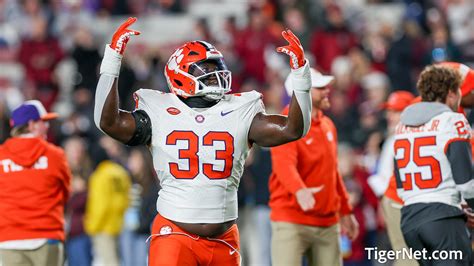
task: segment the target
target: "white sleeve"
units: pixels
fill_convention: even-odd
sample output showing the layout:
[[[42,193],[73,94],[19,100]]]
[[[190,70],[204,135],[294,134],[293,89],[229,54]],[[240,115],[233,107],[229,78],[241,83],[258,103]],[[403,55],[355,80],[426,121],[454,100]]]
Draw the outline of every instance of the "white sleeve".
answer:
[[[386,140],[383,146],[379,160],[376,173],[368,178],[368,183],[371,188],[378,197],[382,196],[385,192],[388,187],[390,179],[393,174],[394,148],[393,150],[394,136],[389,136]]]
[[[95,98],[94,113],[94,121],[98,129],[102,130],[100,126],[100,122],[103,108],[105,103],[105,101],[112,88],[113,82],[114,84],[115,77],[106,74],[102,74],[99,79],[98,84],[96,90]]]
[[[311,88],[311,77],[309,64],[307,59],[304,66],[298,69],[291,69],[291,81],[293,92],[301,110],[303,118],[304,128],[303,132],[302,137],[306,135],[310,128],[311,122],[312,103],[310,90]]]
[[[100,71],[100,76],[96,90],[95,98],[94,115],[94,121],[97,127],[102,131],[100,127],[100,123],[102,112],[106,99],[110,92],[112,88],[113,84],[115,80],[119,75],[121,63],[122,55],[121,55],[115,51],[107,44],[105,48],[104,56],[101,64]]]

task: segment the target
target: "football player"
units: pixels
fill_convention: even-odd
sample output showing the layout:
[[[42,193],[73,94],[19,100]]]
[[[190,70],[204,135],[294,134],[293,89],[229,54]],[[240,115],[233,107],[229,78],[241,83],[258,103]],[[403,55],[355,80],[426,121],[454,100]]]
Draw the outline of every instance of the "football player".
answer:
[[[474,208],[474,181],[472,180],[470,139],[471,135],[470,125],[463,114],[457,112],[461,99],[461,84],[462,78],[459,71],[447,66],[439,65],[433,65],[426,68],[421,74],[417,85],[422,101],[406,108],[401,115],[401,121],[396,128],[394,145],[395,159],[395,173],[397,184],[398,194],[404,202],[404,206],[401,211],[401,228],[407,245],[415,250],[427,250],[429,255],[436,250],[459,250],[463,253],[461,258],[436,262],[439,265],[472,265],[470,240],[466,225],[466,217],[461,208],[461,198],[465,200],[470,208]],[[428,258],[419,260],[420,265],[431,265],[435,263]]]
[[[185,43],[172,54],[164,70],[171,94],[153,90],[141,89],[135,92],[136,108],[133,112],[119,110],[117,83],[122,56],[130,37],[140,33],[128,28],[137,18],[130,18],[115,31],[111,44],[106,46],[96,93],[94,116],[96,125],[105,133],[128,145],[148,145],[153,157],[154,166],[162,188],[157,203],[158,214],[153,224],[149,256],[149,265],[238,265],[240,260],[238,231],[235,222],[237,218],[237,190],[247,154],[253,143],[266,147],[278,145],[299,139],[306,134],[310,126],[311,104],[310,90],[311,84],[310,68],[299,40],[291,31],[283,31],[282,35],[289,44],[276,50],[289,55],[292,72],[294,91],[288,116],[266,115],[260,93],[254,91],[240,94],[227,94],[231,89],[231,73],[227,68],[222,55],[213,45],[203,41],[193,41]]]

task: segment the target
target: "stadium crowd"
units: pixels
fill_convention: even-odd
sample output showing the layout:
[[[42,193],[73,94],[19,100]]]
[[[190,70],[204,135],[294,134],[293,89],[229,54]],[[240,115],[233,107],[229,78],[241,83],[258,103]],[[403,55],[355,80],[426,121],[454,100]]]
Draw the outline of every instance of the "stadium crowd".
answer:
[[[387,127],[382,106],[391,92],[402,90],[417,94],[415,84],[419,73],[428,64],[453,60],[474,67],[474,5],[468,0],[386,0],[318,0],[251,0],[247,1],[215,0],[0,0],[0,144],[10,135],[9,119],[11,111],[25,100],[39,99],[47,109],[59,112],[60,118],[52,123],[48,139],[64,148],[73,174],[72,193],[66,210],[67,224],[66,256],[68,265],[89,265],[95,257],[102,256],[126,265],[145,265],[147,253],[146,241],[156,211],[155,204],[159,187],[148,151],[144,148],[125,148],[98,130],[93,122],[94,96],[103,46],[120,20],[131,15],[139,17],[136,29],[142,32],[130,46],[121,69],[119,82],[121,108],[132,111],[134,107],[133,92],[140,88],[163,90],[167,87],[163,72],[164,65],[172,50],[183,41],[198,39],[212,43],[222,52],[233,75],[232,84],[233,92],[256,90],[262,93],[267,112],[280,113],[290,99],[284,88],[284,81],[288,73],[286,58],[275,53],[275,47],[282,45],[280,35],[282,29],[289,28],[299,37],[313,67],[336,78],[330,92],[331,107],[325,112],[335,123],[338,135],[339,165],[360,229],[360,235],[353,242],[342,236],[345,265],[376,265],[368,260],[364,247],[390,248],[378,200],[366,181],[376,170]],[[254,147],[248,160],[239,190],[240,226],[244,264],[261,263],[269,259],[270,230],[268,181],[271,171],[270,149]],[[217,15],[215,9],[201,10],[208,5],[216,4],[228,11]],[[113,186],[121,187],[114,194],[106,189]]]

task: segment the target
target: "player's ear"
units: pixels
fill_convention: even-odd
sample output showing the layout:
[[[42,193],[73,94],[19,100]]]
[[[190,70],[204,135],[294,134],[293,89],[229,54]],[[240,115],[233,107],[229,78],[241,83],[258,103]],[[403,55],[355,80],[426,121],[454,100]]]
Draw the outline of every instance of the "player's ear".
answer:
[[[30,133],[34,132],[34,131],[36,127],[36,122],[32,120],[31,119],[28,123],[28,132]]]

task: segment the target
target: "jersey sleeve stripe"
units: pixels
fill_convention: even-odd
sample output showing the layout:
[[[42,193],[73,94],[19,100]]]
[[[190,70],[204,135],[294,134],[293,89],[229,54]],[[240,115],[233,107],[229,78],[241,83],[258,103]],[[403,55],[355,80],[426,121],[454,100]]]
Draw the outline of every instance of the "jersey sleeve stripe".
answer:
[[[449,147],[451,143],[459,141],[470,142],[470,139],[464,138],[455,138],[448,140],[445,145],[444,148],[444,153],[447,154]]]

